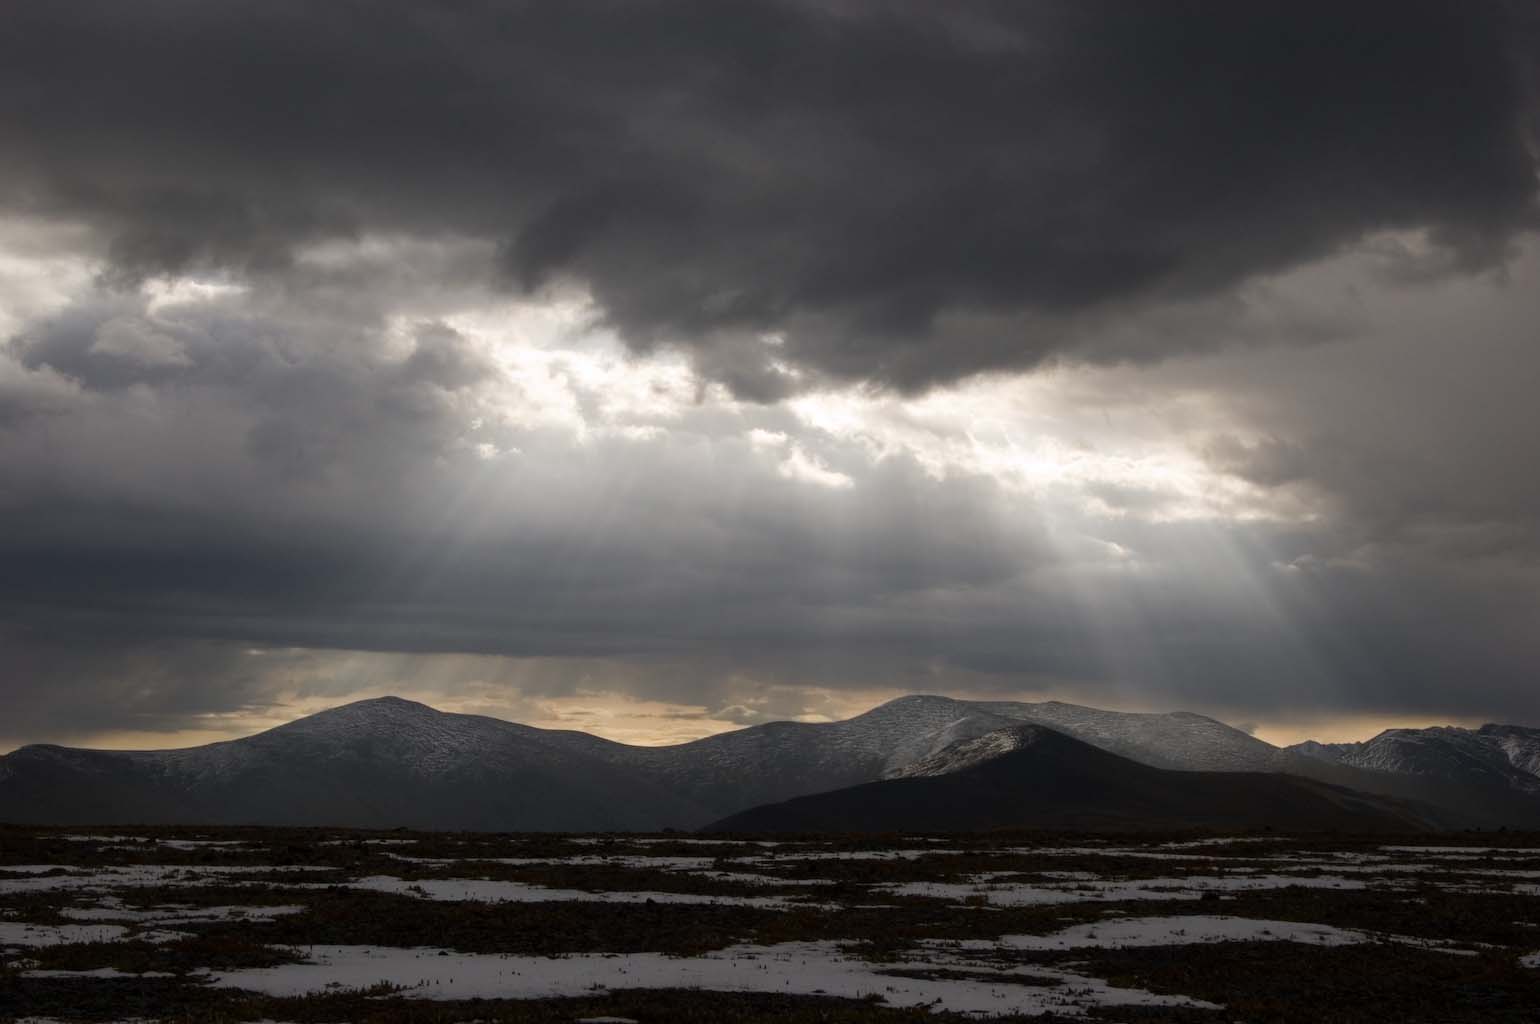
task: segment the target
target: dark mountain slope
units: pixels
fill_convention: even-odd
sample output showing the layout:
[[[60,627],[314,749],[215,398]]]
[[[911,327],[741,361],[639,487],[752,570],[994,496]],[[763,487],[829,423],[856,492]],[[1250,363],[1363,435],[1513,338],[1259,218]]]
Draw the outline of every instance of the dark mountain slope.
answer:
[[[653,829],[672,822],[687,824],[702,821],[709,812],[656,782],[580,751],[570,737],[488,718],[440,713],[424,705],[385,697],[333,709],[248,738],[183,750],[131,752],[95,751],[46,746],[25,747],[0,760],[0,821],[51,823],[195,823],[550,830]]]
[[[1407,831],[1430,827],[1425,816],[1407,806],[1306,779],[1279,774],[1238,772],[1197,773],[1151,768],[1043,727],[1024,726],[1012,731],[1011,749],[950,773],[875,782],[752,809],[714,823],[709,830],[738,832],[961,831],[1023,827],[1076,829],[1239,828],[1272,827],[1282,830]],[[966,744],[999,743],[998,737],[963,742],[953,756],[960,762],[968,761]]]

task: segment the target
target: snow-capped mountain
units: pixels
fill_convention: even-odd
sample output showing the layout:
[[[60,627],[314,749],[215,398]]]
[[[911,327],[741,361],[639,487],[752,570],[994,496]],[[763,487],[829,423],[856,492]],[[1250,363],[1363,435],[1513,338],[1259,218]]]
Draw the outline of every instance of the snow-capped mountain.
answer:
[[[898,698],[851,719],[832,723],[767,723],[672,747],[626,747],[612,744],[594,751],[595,755],[666,780],[669,787],[704,805],[731,810],[904,774],[908,768],[957,743],[1028,723],[1043,725],[1151,766],[1187,770],[1277,770],[1279,750],[1212,719],[1183,713],[1169,715],[1111,712],[1059,703],[977,702],[927,695]]]
[[[1540,792],[1521,783],[1535,778],[1518,767],[1540,761],[1540,730],[1503,726],[1380,737],[1368,744],[1278,749],[1215,720],[1189,713],[1131,714],[1058,703],[970,702],[931,695],[897,699],[844,722],[769,723],[668,747],[632,747],[580,732],[545,730],[480,716],[448,714],[397,697],[356,702],[248,738],[181,750],[123,752],[32,745],[0,758],[0,821],[80,823],[241,823],[427,827],[537,831],[692,828],[748,808],[888,778],[932,777],[967,770],[1016,751],[1024,725],[1047,729],[1150,767],[1189,771],[1289,772],[1333,784],[1447,808],[1444,824],[1540,823]]]
[[[656,778],[673,790],[723,814],[760,803],[852,785],[884,776],[930,754],[959,737],[980,735],[1014,724],[1011,720],[974,711],[968,703],[941,697],[915,696],[896,699],[849,720],[827,723],[777,722],[754,726],[674,746],[645,747],[610,744],[592,750],[593,754],[625,769]]]
[[[1286,748],[1294,753],[1331,763],[1381,772],[1428,777],[1467,784],[1511,789],[1540,796],[1540,729],[1488,724],[1478,730],[1450,727],[1387,730],[1364,742],[1323,744],[1310,741]]]

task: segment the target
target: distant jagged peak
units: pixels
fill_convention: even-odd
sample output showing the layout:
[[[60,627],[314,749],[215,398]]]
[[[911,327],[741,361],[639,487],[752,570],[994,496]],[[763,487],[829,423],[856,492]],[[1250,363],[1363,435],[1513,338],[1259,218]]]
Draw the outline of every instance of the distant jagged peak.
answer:
[[[1306,740],[1285,748],[1287,752],[1334,763],[1340,762],[1345,755],[1355,749],[1357,745],[1350,743],[1326,743],[1314,740]]]
[[[1540,726],[1526,726],[1510,724],[1488,723],[1481,726],[1476,732],[1483,735],[1513,735],[1522,736],[1540,742]]]
[[[1289,748],[1292,752],[1358,768],[1407,775],[1422,775],[1475,783],[1496,781],[1519,790],[1540,794],[1540,730],[1491,724],[1476,730],[1456,726],[1402,727],[1387,729],[1362,742],[1327,744],[1306,741]]]

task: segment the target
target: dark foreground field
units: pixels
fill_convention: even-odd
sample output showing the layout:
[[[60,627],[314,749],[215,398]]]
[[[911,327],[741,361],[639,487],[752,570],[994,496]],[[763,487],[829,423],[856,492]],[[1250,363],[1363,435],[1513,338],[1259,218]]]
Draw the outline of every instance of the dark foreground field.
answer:
[[[56,830],[0,827],[0,1021],[949,1021],[987,1017],[1137,1021],[1540,1021],[1540,835],[1497,833],[1407,837],[993,835],[960,837],[784,838],[605,835],[550,836],[258,829]]]

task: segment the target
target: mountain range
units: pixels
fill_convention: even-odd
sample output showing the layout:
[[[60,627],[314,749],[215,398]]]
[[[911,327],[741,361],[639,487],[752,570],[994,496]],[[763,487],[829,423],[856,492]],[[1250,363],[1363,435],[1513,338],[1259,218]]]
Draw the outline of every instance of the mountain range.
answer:
[[[541,831],[651,830],[704,827],[764,806],[836,791],[859,792],[861,800],[886,801],[874,793],[914,791],[918,779],[928,794],[986,779],[991,791],[1017,799],[981,810],[975,826],[1049,824],[1050,795],[1079,792],[1079,819],[1248,825],[1256,815],[1233,795],[1249,790],[1283,827],[1339,828],[1355,814],[1365,829],[1404,820],[1435,828],[1540,824],[1540,730],[1515,726],[1390,731],[1362,744],[1306,744],[1280,749],[1204,715],[1119,713],[1055,702],[979,702],[911,695],[839,723],[766,723],[674,746],[634,747],[575,731],[545,730],[486,717],[442,712],[392,696],[344,705],[247,738],[173,751],[106,751],[33,744],[0,758],[0,822],[71,824],[271,824]],[[1102,789],[1070,787],[1089,772],[1107,784]],[[1221,822],[1202,810],[1204,799],[1226,812]],[[1002,773],[1022,775],[1016,790],[1004,784]]]
[[[1285,831],[1339,830],[1361,832],[1403,832],[1427,829],[1430,824],[1419,808],[1306,778],[1278,773],[1172,770],[1141,764],[1042,726],[1019,725],[957,744],[943,760],[928,759],[922,772],[749,809],[709,826],[711,831],[817,833],[821,832],[972,831],[1002,828],[1103,829],[1273,828]]]

